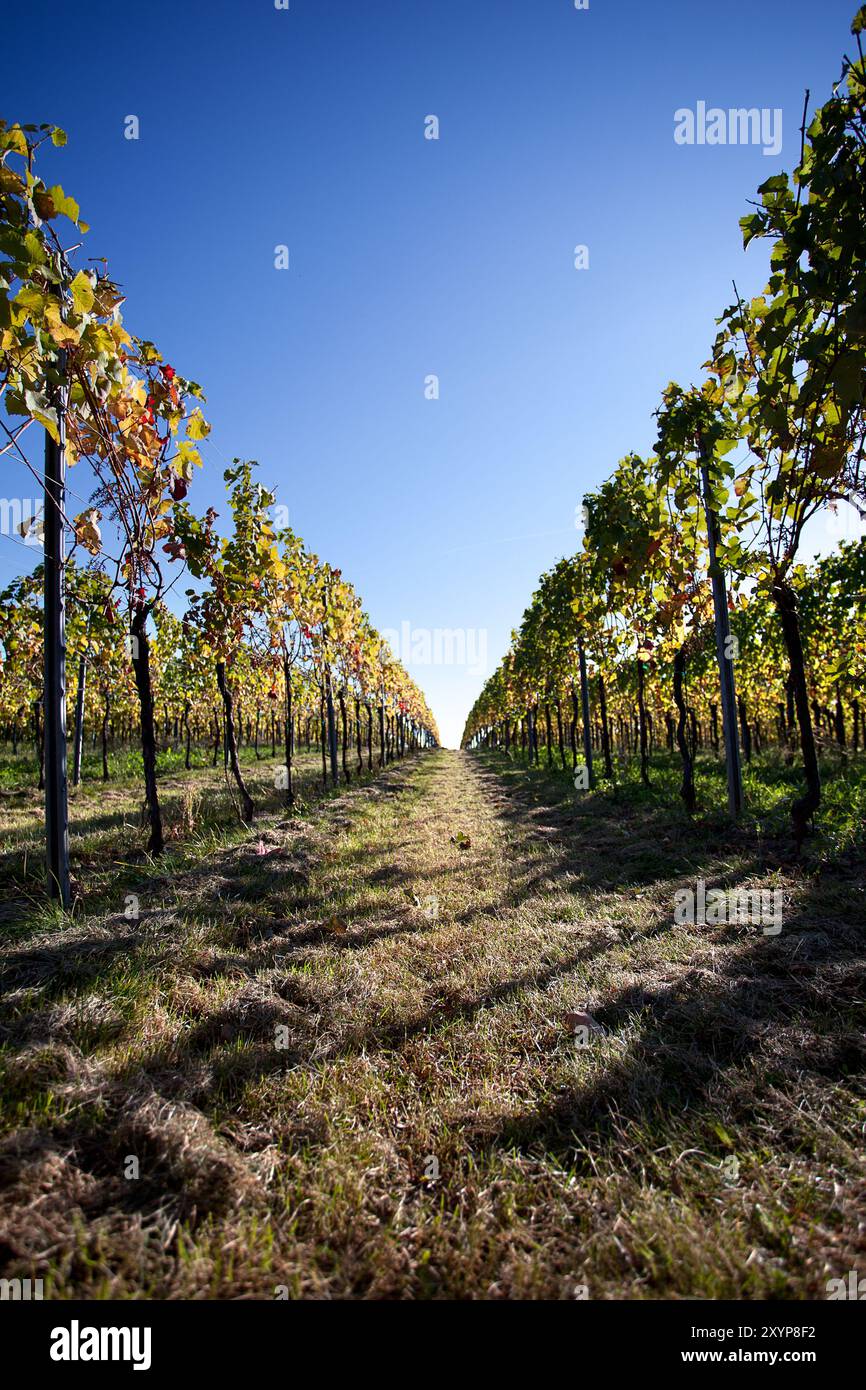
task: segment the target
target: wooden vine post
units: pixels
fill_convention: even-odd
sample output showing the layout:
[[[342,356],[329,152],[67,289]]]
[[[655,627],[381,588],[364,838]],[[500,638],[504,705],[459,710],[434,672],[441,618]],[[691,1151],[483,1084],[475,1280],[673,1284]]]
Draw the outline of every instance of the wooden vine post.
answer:
[[[44,540],[44,709],[46,857],[49,895],[67,909],[71,904],[68,821],[68,788],[66,724],[65,547],[64,519],[65,507],[65,403],[62,391],[56,390],[57,439],[46,430],[45,443]],[[64,352],[60,357],[61,368],[66,369]]]
[[[593,758],[591,738],[589,695],[588,688],[585,651],[582,636],[578,641],[579,668],[580,674],[584,756],[587,770],[588,781],[591,789],[594,785]]]
[[[709,572],[711,577],[714,612],[716,649],[720,683],[720,692],[727,778],[729,813],[735,819],[741,815],[743,807],[743,792],[734,669],[725,578],[717,560],[717,543],[719,535],[719,524],[713,501],[709,470],[710,460],[707,448],[702,436],[698,433],[698,442],[702,490],[708,535]]]

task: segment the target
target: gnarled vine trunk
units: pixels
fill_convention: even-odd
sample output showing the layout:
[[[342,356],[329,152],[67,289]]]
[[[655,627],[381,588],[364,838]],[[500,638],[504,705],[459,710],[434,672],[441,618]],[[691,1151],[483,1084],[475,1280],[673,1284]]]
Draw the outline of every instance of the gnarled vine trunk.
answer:
[[[807,832],[809,820],[813,817],[821,802],[821,783],[806,680],[805,665],[795,590],[785,583],[779,583],[774,586],[773,597],[780,616],[790,671],[790,687],[800,733],[800,743],[806,779],[806,792],[792,804],[791,814],[795,838],[799,847]]]
[[[149,852],[155,855],[161,854],[164,848],[164,840],[156,774],[156,735],[152,686],[149,656],[149,641],[146,630],[147,613],[143,605],[134,611],[131,624],[132,660],[140,709],[141,737],[147,814],[150,826]]]
[[[226,679],[226,669],[224,661],[217,661],[216,666],[217,685],[222,698],[224,710],[226,756],[240,795],[241,805],[240,817],[243,823],[249,825],[254,822],[254,808],[252,800],[243,778],[238,759],[238,748],[235,727],[232,694]]]
[[[685,649],[681,646],[675,654],[673,673],[673,695],[678,714],[676,729],[676,739],[683,765],[683,778],[681,786],[681,795],[685,805],[690,814],[694,812],[696,804],[696,795],[694,781],[694,762],[686,735],[687,721],[687,710],[683,690],[686,665]]]
[[[190,711],[190,702],[186,701],[184,705],[183,716],[183,726],[185,733],[185,770],[191,770],[191,731],[189,719]]]
[[[738,710],[741,733],[741,738],[745,760],[747,763],[751,763],[752,749],[752,743],[751,730],[748,718],[748,711],[744,700],[741,696],[738,700]]]
[[[330,674],[326,669],[325,676],[328,748],[330,761],[332,783],[335,788],[339,782],[338,745],[335,712],[331,679]]]
[[[79,659],[74,728],[73,761],[73,786],[77,787],[80,784],[83,748],[84,724],[84,703],[86,683],[87,665],[86,655],[82,654]]]
[[[566,772],[566,758],[563,729],[562,713],[560,700],[557,697],[556,706],[558,740],[562,770]]]
[[[607,711],[606,696],[606,690],[603,676],[599,672],[597,680],[599,696],[599,704],[601,727],[602,749],[605,777],[613,778],[613,771],[610,742],[610,734]]]
[[[647,735],[647,722],[644,689],[645,685],[644,662],[638,657],[637,664],[638,711],[640,755],[640,770],[641,780],[644,785],[649,786]]]
[[[45,761],[44,732],[42,726],[41,714],[43,706],[41,697],[34,701],[34,713],[35,737],[38,759],[38,790],[45,790]]]
[[[216,768],[222,739],[222,731],[220,718],[218,710],[214,709],[215,733],[212,761],[212,766]]]
[[[104,689],[103,694],[103,716],[101,730],[102,776],[103,781],[109,780],[108,752],[108,732],[110,716],[110,693]]]
[[[338,695],[341,723],[341,757],[343,774],[345,782],[349,784],[351,777],[347,760],[348,738],[348,731],[347,714],[344,691],[341,687]]]

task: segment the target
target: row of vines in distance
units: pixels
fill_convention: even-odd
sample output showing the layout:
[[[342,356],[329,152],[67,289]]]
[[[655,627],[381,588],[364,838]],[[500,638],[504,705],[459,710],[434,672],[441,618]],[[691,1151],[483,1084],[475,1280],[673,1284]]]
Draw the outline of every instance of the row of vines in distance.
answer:
[[[255,811],[238,759],[238,700],[270,708],[282,726],[286,801],[293,802],[292,759],[299,721],[320,720],[324,779],[348,779],[347,736],[366,734],[368,764],[372,763],[372,721],[378,722],[380,759],[437,743],[437,727],[422,693],[379,637],[352,586],[337,568],[321,561],[289,527],[275,524],[276,495],[257,480],[255,463],[237,460],[224,473],[231,528],[221,535],[215,506],[199,518],[185,500],[211,427],[202,413],[203,389],[168,363],[153,342],[133,336],[122,322],[123,292],[105,269],[76,268],[87,227],[76,202],[59,184],[47,185],[36,171],[43,145],[63,149],[67,136],[58,127],[0,123],[0,451],[45,486],[45,517],[21,525],[44,527],[44,565],[6,588],[0,609],[0,723],[14,736],[29,726],[39,751],[40,780],[46,785],[50,890],[67,905],[69,898],[66,804],[65,677],[77,675],[76,770],[85,723],[107,720],[140,738],[150,853],[162,853],[164,837],[157,772],[159,704],[198,730],[218,705],[227,768],[236,786],[240,816],[250,823]],[[45,431],[45,475],[38,473],[24,449],[34,426]],[[90,490],[81,510],[67,509],[66,463]],[[178,606],[183,573],[194,581]],[[59,671],[54,682],[46,675],[59,652]]]
[[[775,174],[761,186],[756,210],[740,220],[745,242],[768,240],[773,248],[765,291],[745,303],[738,293],[721,315],[704,382],[696,387],[667,386],[657,413],[657,441],[649,458],[630,453],[585,501],[583,549],[545,574],[504,660],[485,686],[465,725],[464,744],[522,741],[537,758],[539,712],[549,751],[565,706],[576,763],[579,726],[588,765],[596,748],[610,777],[612,741],[640,758],[641,778],[649,781],[648,758],[656,737],[678,748],[683,763],[682,797],[690,812],[695,808],[694,758],[700,741],[719,749],[721,723],[730,784],[738,777],[740,751],[769,740],[800,749],[806,786],[791,808],[795,837],[800,843],[821,802],[820,747],[864,744],[862,696],[866,674],[866,559],[863,542],[846,544],[811,568],[801,558],[809,522],[831,513],[866,514],[866,176],[866,76],[861,37],[866,27],[866,6],[851,24],[857,55],[846,58],[831,97],[810,117],[804,108],[801,153],[793,175]]]

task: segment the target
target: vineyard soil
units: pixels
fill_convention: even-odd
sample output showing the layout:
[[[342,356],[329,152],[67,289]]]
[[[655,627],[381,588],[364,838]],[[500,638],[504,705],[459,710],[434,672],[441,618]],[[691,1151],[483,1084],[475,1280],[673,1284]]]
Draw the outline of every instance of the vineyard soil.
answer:
[[[782,808],[760,836],[708,816],[689,831],[684,813],[640,786],[576,796],[567,776],[524,768],[496,753],[437,752],[414,757],[289,819],[274,807],[250,832],[226,828],[176,842],[161,866],[129,860],[111,885],[109,827],[87,843],[100,892],[62,928],[39,916],[5,939],[0,965],[5,1112],[0,1140],[0,1222],[6,1275],[43,1277],[50,1297],[823,1297],[827,1277],[858,1266],[864,1183],[863,1009],[864,877],[856,818],[793,857]],[[748,927],[673,925],[673,894],[696,879],[785,889],[785,928],[774,938]],[[862,808],[863,774],[847,766],[828,779],[828,806]],[[772,809],[775,772],[750,772]],[[575,1034],[573,1014],[589,1014],[588,1046]],[[129,893],[140,901],[137,921],[124,915]],[[138,1175],[125,1176],[128,1155],[138,1156]],[[699,765],[698,790],[717,774]]]

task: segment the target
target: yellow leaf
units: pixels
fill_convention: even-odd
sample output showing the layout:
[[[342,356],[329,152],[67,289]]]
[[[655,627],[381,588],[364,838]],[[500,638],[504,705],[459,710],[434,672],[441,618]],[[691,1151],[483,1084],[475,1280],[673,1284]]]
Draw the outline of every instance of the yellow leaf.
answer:
[[[4,135],[3,143],[6,148],[18,154],[26,156],[28,148],[25,134],[20,126],[16,125],[9,128]]]
[[[192,412],[189,418],[187,426],[187,433],[190,440],[200,440],[206,438],[210,432],[211,428],[204,418],[200,409],[196,408]]]
[[[79,206],[75,199],[65,194],[61,185],[55,185],[41,193],[37,190],[34,194],[34,203],[40,216],[48,218],[58,215],[64,215],[77,225],[79,217]],[[42,201],[50,210],[43,213],[40,209],[38,201]]]
[[[51,301],[46,304],[45,313],[45,319],[48,330],[55,342],[62,347],[74,346],[80,340],[81,330],[65,323],[62,319],[59,305],[55,301]]]
[[[193,466],[202,466],[202,460],[198,450],[188,440],[184,440],[178,442],[178,451],[181,461],[185,468],[185,474],[187,480],[191,480],[192,474],[191,470]]]
[[[93,306],[94,296],[92,283],[89,276],[83,271],[79,271],[71,283],[70,288],[74,307],[79,314],[87,314]]]

